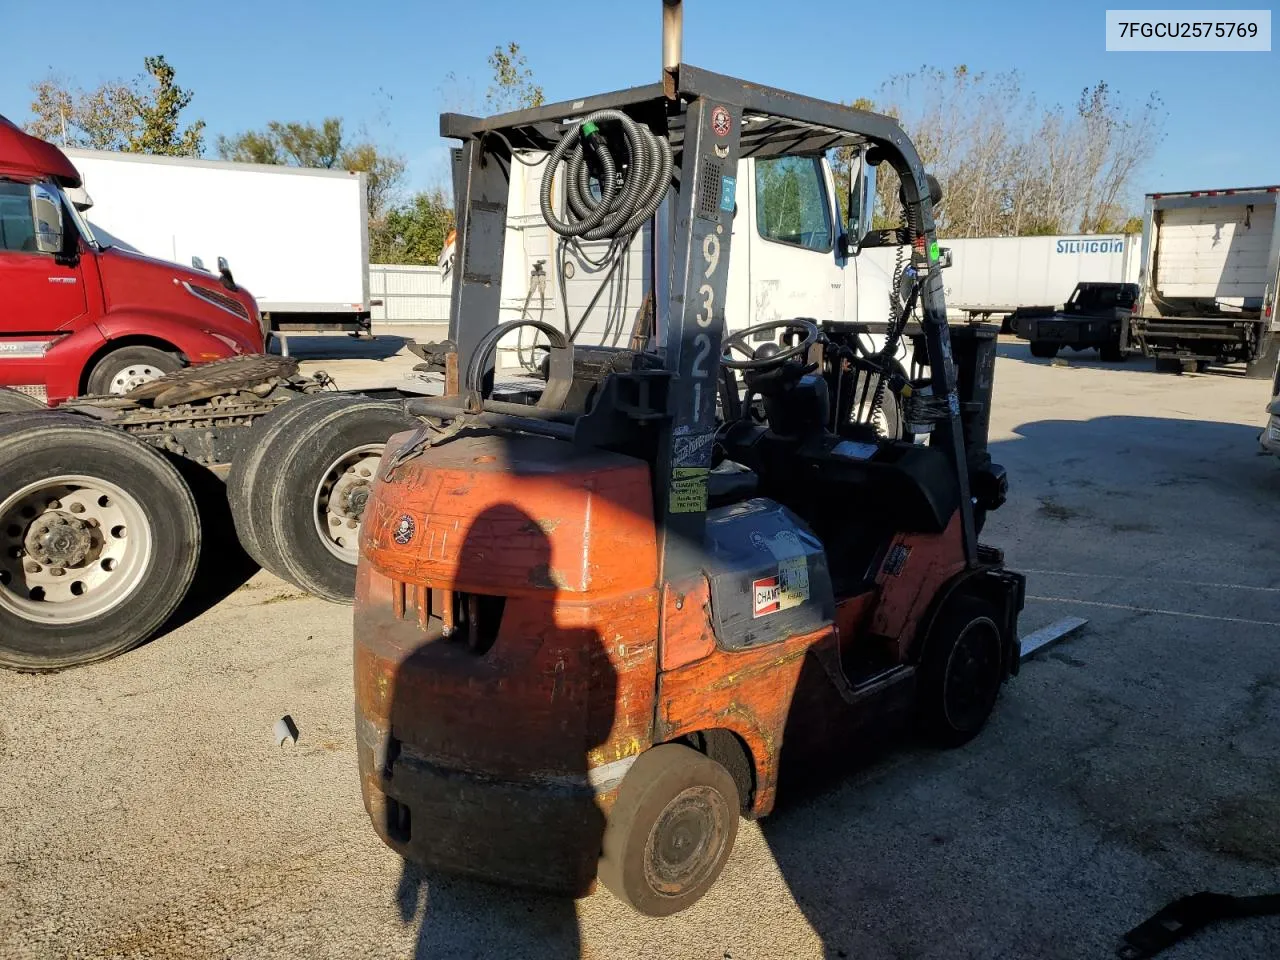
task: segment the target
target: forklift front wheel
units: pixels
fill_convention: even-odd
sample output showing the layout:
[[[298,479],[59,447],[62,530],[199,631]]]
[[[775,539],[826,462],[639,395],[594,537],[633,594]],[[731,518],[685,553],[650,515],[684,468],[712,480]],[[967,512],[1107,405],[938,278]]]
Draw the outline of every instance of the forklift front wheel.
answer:
[[[662,744],[640,755],[623,781],[605,829],[598,878],[614,895],[640,913],[652,917],[669,916],[695,903],[714,884],[731,853],[737,832],[740,800],[734,779],[722,765],[691,748],[676,744]]]
[[[952,602],[951,608],[940,617],[926,646],[920,675],[919,694],[919,714],[925,733],[942,747],[958,747],[968,742],[980,732],[991,714],[1006,672],[998,612],[988,603],[973,597],[964,597]]]

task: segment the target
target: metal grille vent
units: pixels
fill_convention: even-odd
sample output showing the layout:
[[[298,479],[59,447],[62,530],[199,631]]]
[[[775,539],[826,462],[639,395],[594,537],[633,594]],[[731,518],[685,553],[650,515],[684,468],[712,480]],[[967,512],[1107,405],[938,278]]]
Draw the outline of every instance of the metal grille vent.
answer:
[[[249,319],[248,311],[240,301],[228,295],[215,290],[187,283],[183,284],[190,293],[227,311],[245,320]]]
[[[704,219],[718,221],[722,188],[722,165],[714,160],[703,159],[700,180],[700,193],[698,215]]]

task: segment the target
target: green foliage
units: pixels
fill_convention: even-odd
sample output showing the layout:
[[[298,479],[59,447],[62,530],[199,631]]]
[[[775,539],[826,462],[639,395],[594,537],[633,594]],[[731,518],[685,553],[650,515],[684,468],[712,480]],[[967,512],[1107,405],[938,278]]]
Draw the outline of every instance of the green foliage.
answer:
[[[371,226],[371,260],[381,263],[419,263],[433,265],[437,263],[448,235],[455,225],[454,207],[442,189],[416,193],[405,205],[390,210],[384,220],[375,228]]]
[[[144,58],[145,75],[129,81],[109,81],[90,91],[75,87],[63,79],[51,76],[32,84],[33,98],[30,109],[33,116],[26,126],[28,131],[41,138],[70,147],[176,156],[199,157],[203,152],[204,121],[197,120],[182,128],[181,115],[194,98],[193,92],[175,84],[176,71],[161,54]]]
[[[497,46],[487,59],[492,72],[492,82],[486,93],[486,106],[489,113],[498,113],[541,106],[545,101],[542,87],[534,83],[532,72],[527,66],[527,61],[518,43],[511,41],[505,47]]]
[[[184,130],[180,128],[181,112],[189,106],[194,96],[193,92],[175,84],[175,69],[168,63],[163,55],[145,57],[144,64],[146,71],[153,79],[153,89],[149,96],[136,96],[135,103],[140,121],[135,127],[127,147],[128,152],[173,156],[196,157],[202,155],[204,120],[197,120]]]

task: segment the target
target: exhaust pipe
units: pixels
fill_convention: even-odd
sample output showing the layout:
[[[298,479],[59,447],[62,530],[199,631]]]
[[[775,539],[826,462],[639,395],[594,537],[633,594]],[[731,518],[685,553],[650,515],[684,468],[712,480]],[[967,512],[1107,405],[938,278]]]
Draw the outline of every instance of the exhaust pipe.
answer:
[[[666,96],[673,101],[676,97],[676,74],[682,59],[683,27],[683,0],[663,0],[663,21],[662,36],[663,78]]]

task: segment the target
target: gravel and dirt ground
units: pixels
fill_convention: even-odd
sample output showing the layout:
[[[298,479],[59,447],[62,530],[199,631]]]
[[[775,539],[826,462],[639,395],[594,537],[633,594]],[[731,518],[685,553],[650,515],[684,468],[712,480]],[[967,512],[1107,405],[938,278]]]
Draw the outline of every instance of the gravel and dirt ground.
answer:
[[[0,673],[0,957],[612,958],[1083,958],[1112,956],[1119,935],[1175,896],[1203,889],[1252,894],[1280,886],[1280,463],[1254,454],[1268,384],[1221,375],[1157,376],[1146,362],[1103,366],[1086,353],[1062,367],[1030,359],[1024,343],[1002,342],[992,428],[993,454],[1010,469],[1012,501],[990,519],[984,539],[1007,548],[1010,565],[1030,575],[1024,633],[1071,614],[1091,618],[1085,631],[1029,663],[1007,688],[989,730],[967,748],[943,754],[909,742],[822,792],[792,799],[761,824],[744,824],[725,875],[698,906],[665,922],[639,918],[603,892],[575,904],[421,873],[400,863],[369,828],[359,797],[353,743],[350,614],[259,573],[164,636],[114,661],[46,677]],[[392,337],[370,344],[295,339],[295,353],[354,387],[401,376],[413,363]],[[1169,952],[1168,958],[1270,958],[1280,953],[1280,918],[1222,925]],[[271,727],[286,712],[301,730],[296,746],[276,748]],[[340,347],[343,359],[311,359]]]

